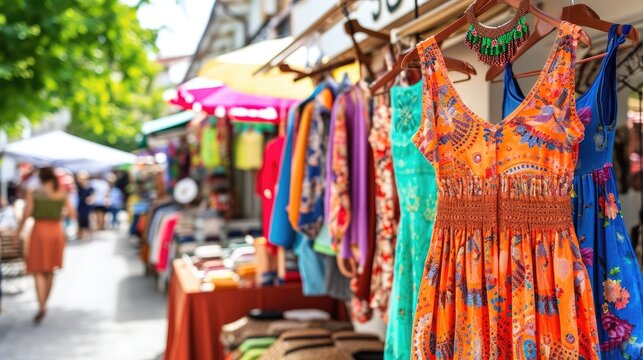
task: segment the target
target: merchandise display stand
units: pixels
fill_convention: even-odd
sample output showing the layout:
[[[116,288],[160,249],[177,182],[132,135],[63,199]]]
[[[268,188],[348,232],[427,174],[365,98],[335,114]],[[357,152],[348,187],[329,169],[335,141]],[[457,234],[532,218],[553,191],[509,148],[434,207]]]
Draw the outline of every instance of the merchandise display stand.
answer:
[[[300,284],[289,284],[277,287],[238,289],[224,289],[205,292],[201,290],[201,282],[193,274],[183,259],[176,259],[173,264],[173,271],[168,294],[168,329],[165,356],[165,360],[187,360],[191,359],[210,360],[224,359],[223,348],[219,340],[219,334],[223,325],[234,321],[244,316],[252,309],[283,310],[310,308],[320,309],[329,313],[336,319],[345,320],[349,317],[342,302],[325,297],[304,297]]]

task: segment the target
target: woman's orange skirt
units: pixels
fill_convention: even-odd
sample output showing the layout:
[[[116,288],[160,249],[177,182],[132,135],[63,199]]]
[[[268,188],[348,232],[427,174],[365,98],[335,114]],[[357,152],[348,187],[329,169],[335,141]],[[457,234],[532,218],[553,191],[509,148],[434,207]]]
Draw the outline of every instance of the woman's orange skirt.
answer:
[[[36,220],[32,230],[28,246],[28,251],[26,257],[26,262],[27,272],[31,273],[46,272],[51,272],[55,269],[62,267],[63,254],[65,243],[65,238],[61,221],[57,220]]]

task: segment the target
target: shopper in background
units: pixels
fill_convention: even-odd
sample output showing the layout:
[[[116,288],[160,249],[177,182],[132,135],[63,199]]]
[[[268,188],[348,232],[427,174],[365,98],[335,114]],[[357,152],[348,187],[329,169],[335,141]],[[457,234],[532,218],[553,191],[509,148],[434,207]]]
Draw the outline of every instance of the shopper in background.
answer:
[[[108,182],[100,176],[95,176],[90,180],[90,185],[93,190],[92,203],[92,208],[96,221],[96,228],[100,231],[105,230],[105,213],[106,215],[109,200],[110,190],[110,186]]]
[[[78,204],[77,197],[77,192],[73,174],[69,171],[58,169],[57,174],[59,182],[60,187],[69,195],[70,202],[72,207],[76,209]],[[66,239],[75,239],[78,235],[77,231],[77,227],[75,223],[75,219],[66,216],[63,220],[63,226]]]
[[[89,176],[86,172],[79,172],[77,175],[77,202],[78,224],[78,238],[81,240],[87,240],[90,236],[90,215],[92,207],[92,200],[94,191],[90,185]]]
[[[26,192],[24,212],[14,238],[17,243],[26,222],[30,217],[34,217],[34,225],[28,240],[26,260],[26,268],[28,273],[34,274],[36,291],[40,309],[34,318],[36,324],[40,323],[46,314],[46,303],[52,287],[54,270],[62,267],[63,255],[65,240],[61,218],[64,209],[68,217],[75,218],[75,211],[70,201],[68,192],[62,188],[53,168],[46,167],[39,170],[39,176],[40,184],[35,190]]]
[[[115,185],[121,192],[123,196],[123,204],[127,204],[128,203],[129,191],[128,186],[129,188],[129,175],[128,171],[120,170],[116,172],[117,179]]]
[[[118,219],[118,215],[124,208],[124,196],[123,192],[117,185],[118,179],[116,175],[112,173],[109,177],[110,190],[109,194],[108,207],[109,212],[111,215],[111,225],[112,229],[119,229],[120,224]]]

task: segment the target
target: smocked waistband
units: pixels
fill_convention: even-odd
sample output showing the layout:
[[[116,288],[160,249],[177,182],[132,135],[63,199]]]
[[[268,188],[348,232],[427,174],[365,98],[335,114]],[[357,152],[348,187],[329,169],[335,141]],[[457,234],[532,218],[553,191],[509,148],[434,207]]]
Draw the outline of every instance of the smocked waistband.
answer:
[[[570,197],[530,198],[510,199],[490,195],[477,198],[469,198],[465,199],[445,196],[439,197],[437,210],[436,225],[449,226],[447,225],[464,226],[479,225],[503,227],[507,226],[552,228],[568,227],[572,225],[572,203]]]

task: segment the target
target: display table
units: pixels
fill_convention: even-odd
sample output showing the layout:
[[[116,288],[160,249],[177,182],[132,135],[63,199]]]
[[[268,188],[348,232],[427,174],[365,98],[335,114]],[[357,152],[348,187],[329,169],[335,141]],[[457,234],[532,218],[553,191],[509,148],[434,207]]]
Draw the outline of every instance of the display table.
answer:
[[[223,359],[223,348],[219,340],[221,327],[246,315],[249,310],[256,308],[278,310],[288,310],[306,308],[321,309],[342,320],[346,319],[346,310],[343,303],[326,297],[304,297],[300,283],[274,287],[243,289],[222,289],[204,293],[200,289],[200,282],[193,274],[182,259],[176,259],[173,264],[173,272],[168,295],[168,329],[165,356],[165,360],[196,360]]]

